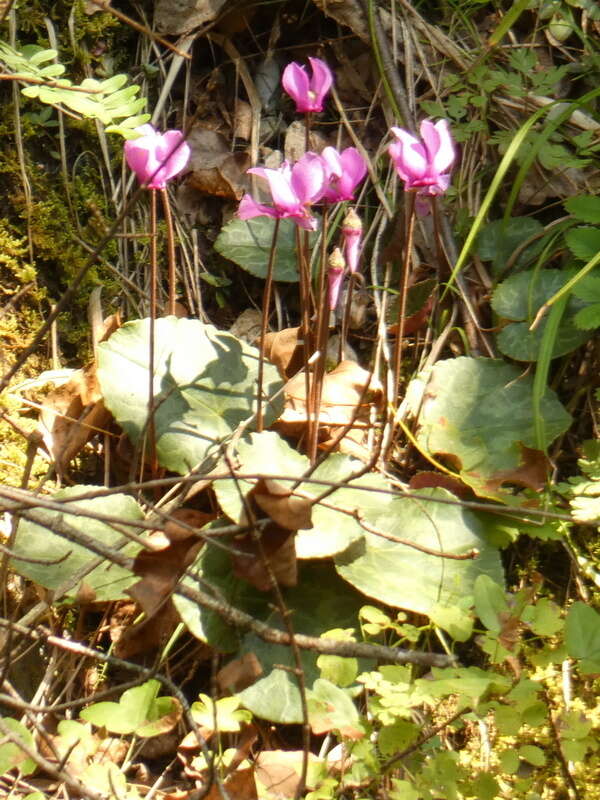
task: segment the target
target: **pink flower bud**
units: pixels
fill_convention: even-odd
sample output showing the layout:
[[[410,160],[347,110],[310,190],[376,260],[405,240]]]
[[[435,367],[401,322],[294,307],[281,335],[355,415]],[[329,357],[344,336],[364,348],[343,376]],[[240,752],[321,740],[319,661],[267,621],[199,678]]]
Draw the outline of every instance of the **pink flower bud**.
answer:
[[[344,243],[344,249],[346,262],[351,273],[357,272],[362,234],[362,221],[353,208],[350,208],[342,224],[342,232]]]
[[[322,112],[324,100],[332,85],[333,79],[331,71],[325,62],[317,58],[309,58],[312,70],[312,77],[308,78],[305,68],[295,62],[288,64],[283,73],[282,80],[282,85],[287,94],[295,101],[297,112]]]
[[[329,308],[332,312],[336,309],[338,302],[344,275],[345,269],[345,261],[339,248],[335,248],[328,260],[328,271],[327,275],[328,283],[328,300]]]
[[[170,130],[161,135],[149,124],[144,124],[136,129],[140,136],[135,139],[127,140],[124,145],[124,154],[128,165],[135,172],[140,183],[145,184],[151,189],[164,189],[169,180],[179,174],[187,165],[191,152],[189,145],[185,142],[183,134],[180,130]]]

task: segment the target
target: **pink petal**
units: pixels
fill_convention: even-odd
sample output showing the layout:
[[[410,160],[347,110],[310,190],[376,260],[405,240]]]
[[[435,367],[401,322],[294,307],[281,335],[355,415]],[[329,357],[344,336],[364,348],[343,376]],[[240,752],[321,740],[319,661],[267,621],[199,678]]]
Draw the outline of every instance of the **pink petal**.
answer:
[[[414,180],[422,177],[426,172],[428,167],[427,154],[425,148],[421,142],[405,130],[398,128],[391,128],[392,131],[399,140],[393,151],[389,148],[400,176],[405,180]],[[397,145],[401,145],[399,149]]]
[[[324,167],[327,181],[333,176],[341,177],[343,171],[342,160],[338,151],[333,146],[329,146],[324,148],[320,155],[324,163]]]
[[[126,161],[131,170],[135,173],[140,183],[146,183],[151,176],[152,172],[148,170],[148,163],[150,156],[150,149],[142,143],[141,144],[139,138],[135,140],[127,140],[124,145],[124,153]]]
[[[298,202],[302,204],[313,202],[320,198],[323,194],[325,182],[325,173],[322,161],[320,157],[313,153],[306,153],[292,168],[292,172],[291,183]]]
[[[240,219],[245,220],[264,215],[274,217],[278,216],[277,215],[274,209],[268,206],[256,202],[249,194],[245,194],[240,202],[237,214]]]
[[[354,188],[362,181],[366,174],[367,170],[366,162],[356,148],[349,147],[342,152],[341,157],[343,168],[343,174],[340,183],[340,191],[344,196],[345,200],[353,199]]]
[[[447,120],[440,120],[434,124],[439,137],[439,147],[435,157],[433,165],[436,172],[441,173],[446,172],[454,162],[456,155],[454,144],[449,129]]]
[[[323,102],[333,83],[333,76],[331,71],[325,62],[317,58],[309,58],[312,70],[312,77],[310,83],[310,89],[313,93],[313,106],[312,110],[319,112],[323,110]]]
[[[310,106],[309,87],[309,80],[304,68],[295,62],[291,62],[284,70],[282,77],[282,85],[287,94],[296,102],[296,109],[299,113],[311,110]]]
[[[274,204],[280,212],[293,212],[297,209],[299,202],[291,187],[289,178],[284,167],[277,170],[268,168],[256,167],[248,170],[249,173],[255,174],[264,179],[268,182]]]

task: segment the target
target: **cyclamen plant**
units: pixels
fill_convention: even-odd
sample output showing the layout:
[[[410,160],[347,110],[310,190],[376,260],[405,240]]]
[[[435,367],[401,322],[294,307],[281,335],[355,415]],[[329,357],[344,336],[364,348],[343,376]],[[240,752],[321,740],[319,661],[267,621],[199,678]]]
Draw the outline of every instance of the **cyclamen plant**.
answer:
[[[168,312],[171,316],[175,313],[176,283],[175,246],[172,221],[168,196],[166,188],[168,181],[180,174],[187,166],[191,153],[183,133],[178,130],[171,130],[161,134],[148,123],[137,128],[138,137],[126,141],[124,145],[124,155],[129,166],[135,173],[140,183],[150,189],[151,202],[150,235],[150,316],[149,357],[148,418],[148,429],[151,469],[154,474],[157,470],[156,443],[154,416],[154,328],[157,304],[157,234],[156,190],[161,190],[167,233],[168,271]]]

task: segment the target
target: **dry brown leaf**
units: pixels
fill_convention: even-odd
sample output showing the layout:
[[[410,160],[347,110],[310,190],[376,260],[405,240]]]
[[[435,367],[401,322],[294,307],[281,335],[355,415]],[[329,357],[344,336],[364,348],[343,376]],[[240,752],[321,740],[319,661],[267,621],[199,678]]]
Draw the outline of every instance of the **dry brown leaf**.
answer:
[[[262,313],[258,309],[250,308],[243,311],[236,319],[230,328],[230,333],[238,338],[240,338],[250,344],[254,344],[259,337],[261,329]]]
[[[190,132],[187,141],[191,149],[189,165],[190,171],[186,180],[187,185],[205,194],[239,200],[248,187],[247,170],[251,165],[250,155],[245,152],[236,152],[232,153],[225,137],[213,130],[196,125]]]
[[[249,652],[236,659],[231,661],[219,670],[216,676],[216,680],[219,687],[222,691],[239,692],[251,685],[262,676],[263,670],[259,660],[253,652]]]
[[[250,493],[259,509],[265,513],[278,525],[288,530],[293,531],[312,528],[312,500],[300,497],[293,494],[289,487],[284,485],[273,479],[260,479]]]
[[[128,589],[128,593],[145,613],[145,619],[140,623],[127,627],[117,644],[116,651],[120,657],[126,658],[160,645],[173,631],[180,620],[171,599],[172,593],[185,569],[193,562],[203,543],[185,525],[198,529],[214,519],[214,515],[186,508],[172,512],[173,520],[168,521],[163,530],[153,532],[149,538],[149,544],[154,546],[152,551],[143,550],[136,556],[133,572],[142,579]]]
[[[95,364],[75,372],[67,384],[59,387],[49,394],[43,404],[40,414],[38,429],[59,474],[63,474],[69,463],[96,434],[106,430],[112,418],[110,412],[105,409],[97,381]]]
[[[285,137],[284,150],[284,156],[287,161],[293,162],[299,159],[306,151],[306,126],[304,120],[296,120],[288,126]],[[328,144],[327,139],[316,131],[311,130],[309,136],[309,149],[313,152],[320,153]]]
[[[265,355],[267,359],[277,367],[282,377],[289,378],[299,372],[303,365],[303,348],[300,337],[300,327],[295,327],[276,332],[267,333],[265,340]]]
[[[290,751],[277,750],[273,751],[262,751],[255,759],[255,777],[259,800],[289,800],[289,798],[294,797],[300,778],[303,756],[303,751]],[[318,764],[323,762],[315,754],[308,753],[309,766]],[[307,789],[315,789],[315,784],[307,780]],[[311,771],[309,767],[309,775]]]
[[[235,538],[234,543],[235,552],[231,555],[233,571],[236,576],[247,581],[260,591],[269,591],[272,587],[270,571],[281,586],[295,586],[297,582],[297,566],[294,536],[294,532],[272,523],[266,526],[260,535],[260,545],[251,533]],[[263,562],[263,553],[267,563]]]
[[[461,499],[466,499],[471,495],[471,490],[460,481],[452,476],[441,473],[430,471],[419,472],[412,476],[409,482],[409,488],[418,491],[425,488],[444,488],[446,489]]]
[[[254,775],[254,767],[249,767],[245,769],[237,770],[228,776],[224,782],[224,788],[229,798],[235,798],[235,800],[256,800],[258,798]],[[214,782],[209,791],[205,796],[206,800],[223,800],[223,793],[217,784]]]
[[[332,447],[340,429],[352,424],[352,426],[337,446],[340,451],[348,453],[363,460],[368,459],[368,453],[363,446],[364,434],[369,422],[370,408],[379,406],[382,396],[381,384],[370,373],[359,366],[356,362],[345,360],[324,377],[321,405],[319,416],[319,447],[324,448]],[[306,433],[307,421],[305,379],[304,374],[300,373],[289,380],[285,388],[285,404],[283,413],[273,427],[282,434],[301,438]]]
[[[227,5],[227,0],[157,0],[155,8],[154,19],[155,26],[159,33],[171,35],[178,35],[186,33],[216,19],[220,12]]]

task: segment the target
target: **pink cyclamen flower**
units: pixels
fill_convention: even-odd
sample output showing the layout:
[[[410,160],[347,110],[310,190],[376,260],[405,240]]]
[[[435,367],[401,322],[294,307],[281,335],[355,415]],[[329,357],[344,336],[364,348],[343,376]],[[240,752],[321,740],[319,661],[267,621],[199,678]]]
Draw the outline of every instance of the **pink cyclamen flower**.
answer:
[[[149,124],[144,124],[135,130],[141,135],[135,139],[127,140],[124,145],[124,153],[128,165],[135,172],[140,183],[145,184],[151,189],[164,189],[169,180],[179,174],[187,166],[191,153],[189,145],[185,142],[183,133],[178,130],[170,130],[161,135]]]
[[[257,167],[249,169],[248,172],[257,175],[267,181],[272,196],[273,206],[268,206],[257,202],[248,194],[244,195],[238,209],[238,216],[243,220],[265,215],[275,218],[291,218],[299,227],[309,230],[316,230],[317,220],[310,215],[309,205],[321,197],[325,180],[325,174],[320,157],[310,152],[304,155],[292,166],[285,161],[279,169]]]
[[[338,303],[345,270],[345,261],[339,248],[335,248],[328,260],[328,271],[327,275],[328,285],[328,299],[329,309],[333,312],[336,308]]]
[[[321,154],[327,178],[327,183],[322,199],[327,202],[334,203],[354,199],[354,191],[356,187],[365,177],[367,170],[367,164],[357,149],[349,146],[340,153],[333,147],[325,147]]]
[[[350,208],[342,224],[342,232],[344,245],[344,249],[346,262],[351,273],[357,272],[362,234],[362,222],[354,209]]]
[[[389,146],[389,152],[399,176],[405,183],[405,191],[415,191],[420,195],[428,195],[433,196],[443,194],[448,188],[450,179],[449,170],[456,157],[455,147],[446,120],[440,120],[434,124],[427,119],[420,124],[420,140],[404,129],[394,127],[390,129],[398,141]]]
[[[287,94],[295,101],[297,112],[322,112],[324,100],[332,85],[333,79],[331,71],[325,62],[317,58],[309,58],[313,76],[309,79],[304,67],[294,62],[287,65],[282,76],[282,85]]]

